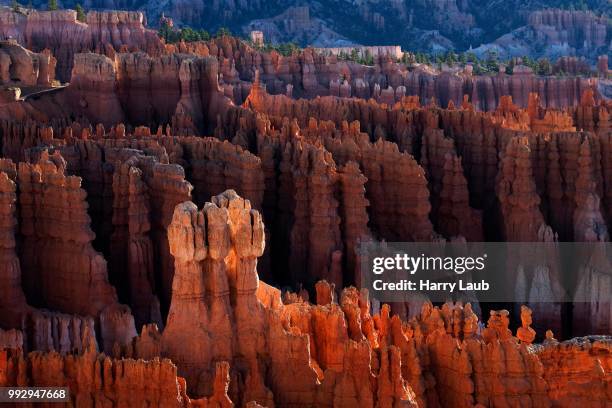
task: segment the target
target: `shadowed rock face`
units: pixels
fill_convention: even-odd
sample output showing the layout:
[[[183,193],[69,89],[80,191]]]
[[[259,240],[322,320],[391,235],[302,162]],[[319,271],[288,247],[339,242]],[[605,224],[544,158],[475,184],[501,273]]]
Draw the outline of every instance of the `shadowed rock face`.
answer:
[[[374,66],[366,66],[319,53],[309,48],[290,56],[283,56],[275,52],[267,53],[258,51],[231,37],[222,37],[203,43],[179,43],[166,47],[170,50],[193,53],[204,56],[213,55],[219,59],[219,72],[224,75],[220,81],[226,95],[241,104],[249,93],[250,84],[258,71],[260,80],[270,94],[285,94],[289,96],[310,98],[329,95],[345,97],[370,98],[392,105],[406,95],[418,95],[424,103],[434,98],[445,107],[451,100],[457,106],[461,104],[464,95],[468,94],[474,107],[478,110],[492,111],[500,105],[502,96],[509,94],[520,107],[527,107],[529,92],[538,92],[541,97],[541,104],[546,107],[561,108],[577,104],[583,91],[598,80],[576,77],[537,76],[530,68],[519,65],[515,67],[513,76],[502,73],[493,76],[472,74],[471,66],[464,69],[457,68],[440,72],[434,67],[417,64],[409,68],[404,64],[395,62],[390,56],[383,55],[374,59]]]
[[[185,64],[181,80],[179,74],[184,56],[178,61],[147,61],[137,53],[142,52],[154,58],[167,54],[188,53],[200,56],[215,56],[218,60],[219,84],[223,94],[239,105],[247,96],[256,71],[260,72],[261,79],[270,93],[312,98],[318,95],[369,98],[392,105],[406,95],[418,95],[424,103],[434,98],[445,107],[451,100],[457,107],[465,94],[469,94],[475,109],[488,111],[496,109],[503,95],[511,95],[519,106],[526,107],[530,91],[540,93],[542,106],[562,108],[577,104],[583,91],[596,85],[597,79],[574,77],[536,76],[528,67],[516,66],[514,75],[479,76],[472,75],[470,67],[441,72],[434,68],[421,65],[408,69],[405,64],[394,62],[390,56],[382,55],[376,58],[373,66],[365,66],[318,53],[311,48],[286,57],[275,52],[269,53],[258,51],[232,37],[223,37],[207,42],[163,44],[154,31],[144,27],[143,14],[136,12],[89,12],[85,23],[76,20],[76,13],[70,9],[50,12],[33,12],[27,15],[4,11],[0,12],[0,37],[10,38],[33,51],[45,53],[39,57],[40,83],[53,79],[51,73],[55,67],[57,78],[63,82],[76,82],[74,75],[87,77],[88,72],[93,82],[109,83],[111,68],[100,66],[101,61],[79,57],[79,53],[95,52],[108,57],[116,66],[117,93],[124,107],[124,116],[136,125],[156,125],[167,122],[176,108],[181,88],[177,83],[191,77],[200,77],[196,64]],[[586,23],[574,37],[597,36],[594,24]],[[572,73],[582,72],[570,63],[560,61],[558,69]],[[186,109],[200,108],[189,94]],[[128,57],[115,62],[116,54],[125,52],[136,53]],[[95,102],[82,101],[76,98],[75,102],[81,105],[92,103],[91,109],[100,109]],[[131,81],[129,93],[121,83],[125,81]],[[112,111],[107,118],[118,119],[117,112]],[[95,66],[103,72],[96,80]],[[207,106],[203,106],[204,113],[212,113]],[[48,52],[54,59],[46,63]],[[193,110],[190,114],[197,121],[197,116]],[[104,119],[109,124],[116,122]]]
[[[522,325],[515,338],[509,328],[509,314],[507,310],[491,311],[486,328],[482,329],[470,305],[447,303],[439,308],[425,302],[419,314],[407,321],[391,315],[388,305],[372,316],[367,293],[351,287],[343,290],[338,304],[331,294],[335,289],[324,280],[317,285],[317,306],[297,298],[281,300],[279,291],[258,280],[256,259],[264,253],[264,227],[258,212],[232,190],[227,190],[199,209],[191,201],[176,206],[168,232],[170,250],[175,260],[172,304],[166,327],[160,335],[156,325],[143,326],[142,335],[122,347],[113,347],[113,355],[140,359],[112,359],[97,353],[91,324],[75,333],[73,323],[62,324],[63,340],[76,351],[69,352],[54,343],[39,349],[56,351],[23,353],[19,331],[0,331],[2,385],[14,385],[26,378],[32,386],[63,380],[75,386],[75,402],[85,405],[102,398],[131,406],[145,403],[187,406],[210,403],[237,404],[254,401],[262,405],[331,405],[330,399],[352,405],[388,403],[415,406],[472,406],[476,404],[567,405],[569,401],[580,401],[588,406],[606,403],[605,378],[612,356],[611,340],[607,337],[578,338],[559,344],[550,331],[542,345],[532,345],[531,310],[522,307]],[[144,387],[153,392],[140,396],[123,393]],[[207,396],[192,401],[186,394]],[[580,386],[568,387],[573,378]],[[172,359],[159,361],[158,355]]]
[[[22,101],[13,99],[0,106],[0,322],[0,385],[71,385],[75,405],[162,406],[537,406],[601,406],[611,403],[606,381],[610,373],[612,342],[608,336],[570,338],[590,334],[610,335],[609,262],[597,252],[576,283],[576,301],[568,311],[558,303],[542,303],[541,295],[555,296],[557,272],[553,265],[523,268],[518,290],[534,294],[522,309],[510,303],[507,310],[492,310],[485,304],[448,303],[435,307],[423,297],[381,306],[361,290],[359,243],[370,241],[566,241],[608,241],[612,212],[612,139],[609,104],[600,98],[591,82],[537,82],[547,91],[525,94],[512,75],[491,80],[492,91],[467,92],[466,84],[487,80],[480,77],[427,73],[435,83],[423,101],[401,81],[388,88],[375,85],[402,77],[400,65],[379,61],[387,71],[356,94],[343,84],[335,97],[323,80],[327,61],[331,76],[342,65],[356,76],[373,69],[326,59],[309,50],[290,58],[259,52],[226,37],[206,43],[170,45],[160,56],[150,52],[101,53],[91,45],[75,55],[71,83],[63,90]],[[138,14],[89,14],[86,31],[96,28],[105,42],[147,41],[135,33],[143,26]],[[13,44],[3,61],[38,83],[33,61],[43,57]],[[571,98],[556,99],[548,94],[553,87]],[[118,22],[125,25],[118,33],[103,28]],[[439,94],[447,95],[448,108],[437,106]],[[520,103],[498,91],[512,88]]]
[[[363,45],[398,44],[405,49],[429,52],[463,51],[472,50],[482,55],[492,48],[505,55],[554,58],[562,54],[589,58],[593,63],[597,56],[594,52],[605,53],[609,48],[609,29],[606,23],[612,9],[606,0],[593,0],[583,3],[567,0],[552,2],[536,2],[524,0],[511,0],[501,3],[476,0],[427,0],[416,2],[365,0],[357,2],[350,0],[312,0],[305,4],[293,0],[247,1],[219,0],[211,3],[203,0],[177,0],[160,4],[151,0],[88,0],[80,5],[89,10],[141,10],[155,28],[160,21],[170,21],[180,27],[203,28],[214,34],[221,27],[229,28],[233,33],[248,37],[252,30],[262,30],[265,40],[276,44],[294,42],[302,46],[333,47]],[[33,7],[46,10],[47,1],[33,0]],[[79,2],[75,0],[66,0],[60,6],[73,9]],[[15,20],[20,16],[14,13],[5,19]]]
[[[53,57],[48,49],[40,53],[34,53],[20,46],[14,41],[2,41],[0,44],[0,81],[3,83],[12,83],[23,86],[50,86],[55,77],[55,71],[56,59]]]
[[[97,54],[75,54],[71,83],[62,97],[66,99],[72,115],[86,117],[94,123],[101,123],[108,127],[122,122],[153,127],[162,124],[173,122],[187,134],[204,134],[212,131],[212,123],[227,103],[219,88],[217,77],[218,68],[217,61],[210,57],[202,57],[174,54],[153,58],[144,53],[129,53],[116,54],[113,59]]]
[[[76,11],[72,10],[61,10],[40,12],[33,11],[25,15],[8,10],[3,10],[0,14],[0,35],[4,38],[12,38],[29,49],[36,52],[48,49],[57,60],[57,76],[59,80],[65,82],[69,80],[73,64],[74,54],[82,52],[95,51],[105,54],[111,54],[121,49],[132,50],[140,50],[158,54],[163,50],[163,46],[153,31],[144,28],[144,15],[138,12],[118,11],[88,12],[86,22],[78,22]]]

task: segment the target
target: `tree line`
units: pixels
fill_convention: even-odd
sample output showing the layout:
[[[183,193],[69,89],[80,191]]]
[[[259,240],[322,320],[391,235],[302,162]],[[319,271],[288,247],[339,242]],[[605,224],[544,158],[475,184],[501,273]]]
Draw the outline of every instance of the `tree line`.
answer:
[[[16,0],[12,0],[11,5],[12,12],[23,13],[23,8],[31,9],[35,8],[34,7],[31,0],[29,2],[26,7]],[[79,2],[75,6],[75,10],[77,14],[77,20],[82,22],[86,22],[86,13],[84,9]],[[57,0],[48,0],[47,7],[47,11],[54,11],[59,9],[58,5]]]
[[[480,58],[474,53],[470,51],[459,53],[451,51],[445,53],[431,54],[420,52],[413,53],[409,52],[405,52],[400,61],[408,65],[423,64],[442,69],[442,66],[465,66],[469,64],[473,67],[473,73],[478,75],[497,74],[502,68],[506,74],[512,74],[517,65],[528,66],[536,75],[552,75],[554,72],[552,63],[547,57],[538,58],[533,58],[529,56],[516,57],[504,60],[499,58],[497,52],[491,50],[486,53],[484,58]],[[563,72],[557,72],[558,75],[563,75]]]
[[[226,36],[231,36],[232,34],[229,29],[222,27],[217,31],[215,35],[211,35],[207,30],[201,29],[194,29],[190,27],[178,28],[173,27],[166,21],[162,21],[158,30],[158,36],[163,39],[168,45],[182,41],[186,42],[205,41],[215,38]]]

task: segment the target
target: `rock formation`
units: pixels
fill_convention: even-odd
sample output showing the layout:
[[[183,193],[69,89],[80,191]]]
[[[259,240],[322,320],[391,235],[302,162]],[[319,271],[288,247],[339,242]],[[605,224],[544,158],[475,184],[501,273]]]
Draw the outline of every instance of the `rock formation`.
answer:
[[[483,240],[483,234],[481,213],[469,207],[469,193],[467,187],[467,182],[464,176],[460,158],[455,155],[447,154],[444,160],[444,174],[441,181],[440,202],[435,219],[437,223],[437,230],[442,234],[447,237],[463,236],[469,241],[479,242]]]
[[[606,30],[605,21],[590,12],[561,10],[557,9],[537,11],[530,14],[528,20],[529,24],[547,44],[545,45],[553,44],[560,37],[572,47],[580,48],[595,49],[600,47],[606,44]]]
[[[544,220],[539,208],[540,200],[537,194],[531,166],[530,151],[526,139],[514,138],[509,142],[502,160],[498,188],[498,198],[500,202],[500,207],[504,221],[504,237],[506,241],[525,242],[535,241],[539,230],[544,225]]]
[[[33,51],[38,52],[48,49],[57,60],[57,69],[58,79],[64,82],[69,81],[73,63],[73,58],[76,53],[91,51],[100,51],[107,54],[109,48],[118,51],[123,48],[146,51],[154,54],[162,53],[163,45],[153,30],[147,30],[144,26],[144,15],[139,12],[116,11],[88,12],[85,22],[78,21],[76,10],[34,11],[24,15],[7,9],[2,11],[0,18],[0,32],[3,38],[13,38],[22,45]]]
[[[213,59],[177,54],[161,56],[155,58],[143,53],[119,53],[112,58],[92,53],[75,54],[70,85],[66,91],[67,102],[76,116],[85,116],[93,123],[102,123],[107,127],[126,121],[139,125],[145,124],[153,128],[172,122],[179,129],[192,133],[210,131],[208,121],[214,120],[223,109],[225,104],[217,82],[217,61]],[[184,121],[187,116],[190,123],[185,130]],[[152,87],[153,82],[164,85]]]
[[[606,367],[610,364],[609,349],[610,345],[606,343],[605,338],[586,337],[584,338],[577,338],[563,342],[558,342],[553,338],[545,341],[543,345],[536,349],[537,356],[541,360],[543,369],[542,375],[548,384],[548,395],[561,406],[578,403],[586,405],[595,405],[606,404],[609,399],[605,376],[608,371]],[[598,356],[595,360],[592,356]]]
[[[263,53],[227,35],[205,43],[179,43],[175,50],[205,56],[212,55],[219,59],[223,79],[222,83],[227,95],[238,104],[243,102],[249,93],[256,72],[260,73],[260,80],[270,94],[287,94],[287,86],[291,87],[291,97],[339,96],[343,97],[372,98],[381,103],[391,105],[402,100],[405,95],[415,95],[425,102],[435,99],[445,107],[451,100],[455,106],[460,105],[465,94],[469,95],[475,108],[484,111],[494,111],[501,102],[501,96],[510,95],[521,107],[527,107],[529,92],[539,92],[542,96],[542,105],[551,108],[564,108],[577,104],[583,91],[594,86],[589,79],[573,78],[540,77],[531,72],[523,72],[517,69],[514,75],[500,74],[496,76],[476,76],[467,70],[437,71],[427,66],[419,65],[410,68],[387,57],[375,58],[373,66],[365,66],[324,53],[318,53],[311,49],[306,49],[297,55],[285,56],[275,53]]]
[[[612,214],[612,140],[609,105],[592,79],[537,77],[520,69],[513,75],[477,76],[469,72],[439,72],[422,67],[407,72],[406,66],[382,55],[369,67],[307,49],[288,56],[256,49],[227,35],[205,42],[164,44],[144,28],[142,13],[90,12],[85,23],[76,21],[71,11],[33,12],[29,15],[0,12],[0,31],[37,52],[9,43],[0,44],[0,69],[7,84],[0,109],[0,355],[0,386],[69,385],[73,405],[162,406],[567,406],[577,403],[603,407],[611,401],[607,384],[610,370],[611,284],[607,251]],[[361,244],[373,241],[474,242],[484,241],[537,242],[510,252],[499,275],[514,278],[508,288],[521,302],[509,302],[503,311],[474,295],[470,300],[436,306],[416,295],[386,306],[362,287]],[[21,99],[15,86],[50,86],[54,57],[60,78],[70,66],[71,84]],[[594,27],[588,41],[602,42]],[[579,266],[565,276],[571,260]],[[604,335],[564,340],[589,333]]]
[[[63,356],[54,352],[47,353],[38,351],[25,354],[19,350],[4,348],[0,354],[0,365],[2,374],[0,384],[4,386],[42,386],[70,384],[71,399],[76,406],[87,406],[110,403],[125,406],[136,406],[147,404],[159,406],[180,407],[190,406],[191,401],[186,394],[184,381],[177,377],[176,368],[170,361],[157,359],[149,361],[127,359],[119,360],[110,359],[103,354],[97,354],[91,333],[87,330],[84,340],[87,345],[83,352]],[[197,406],[197,401],[192,402]]]
[[[575,184],[575,193],[576,209],[574,213],[574,239],[577,241],[592,241],[609,240],[607,228],[604,218],[600,211],[600,199],[597,193],[597,186],[593,174],[592,154],[590,140],[586,138],[582,143],[580,149],[580,155],[578,159],[578,174]]]
[[[28,307],[22,287],[20,262],[16,250],[16,239],[15,234],[17,225],[16,210],[16,167],[10,160],[2,159],[0,166],[2,170],[0,174],[0,205],[2,209],[0,225],[2,229],[0,249],[0,274],[2,293],[0,304],[0,323],[3,328],[20,328],[24,313],[28,312]]]
[[[108,283],[106,273],[106,260],[90,246],[95,234],[90,230],[85,193],[80,186],[81,180],[76,177],[64,175],[64,164],[60,155],[50,157],[45,153],[38,164],[21,163],[18,172],[20,191],[21,214],[20,227],[23,236],[22,261],[24,286],[29,297],[42,305],[46,305],[66,312],[98,315],[103,309],[116,301],[115,291]],[[74,297],[74,293],[80,293],[79,297]]]
[[[529,404],[540,406],[563,403],[569,398],[580,398],[586,401],[607,401],[603,385],[611,350],[609,340],[575,340],[561,351],[558,342],[549,338],[541,347],[522,344],[510,333],[508,311],[492,311],[487,327],[480,333],[477,329],[479,320],[468,305],[446,303],[441,309],[425,303],[421,314],[406,322],[391,316],[386,305],[379,314],[371,316],[367,293],[352,288],[344,289],[339,306],[333,296],[326,296],[331,287],[326,283],[319,284],[321,295],[317,306],[298,301],[290,304],[280,303],[280,292],[259,281],[256,273],[257,257],[263,253],[264,229],[259,213],[251,209],[249,203],[231,190],[217,196],[200,211],[190,202],[177,205],[169,231],[170,249],[176,260],[172,304],[167,326],[159,337],[149,325],[124,353],[143,357],[152,353],[170,356],[179,368],[167,360],[117,360],[97,353],[90,325],[81,326],[81,332],[66,332],[75,341],[79,334],[82,347],[75,352],[65,352],[58,343],[59,353],[39,351],[24,355],[19,348],[19,332],[2,336],[2,385],[46,385],[64,381],[77,387],[73,399],[78,405],[102,398],[131,406],[143,403],[166,404],[171,400],[181,405],[209,403],[226,404],[254,401],[262,405],[303,403],[310,404],[387,404],[471,406],[475,404]],[[528,344],[533,337],[529,309],[523,309],[523,329],[519,330],[519,339]],[[567,375],[580,379],[581,387],[566,392]],[[144,380],[159,392],[133,392]],[[95,376],[121,371],[109,382]],[[74,377],[69,367],[81,367],[78,372],[91,374]],[[198,348],[199,352],[185,353],[187,343]],[[202,400],[190,400],[187,393],[203,396]],[[187,381],[177,378],[175,369],[187,376]],[[195,320],[208,322],[203,326],[194,325]],[[294,373],[287,382],[287,371]]]
[[[55,78],[55,67],[56,61],[49,51],[45,50],[40,53],[34,53],[26,49],[19,45],[14,41],[0,41],[0,81],[4,84],[13,84],[25,86],[49,86]]]
[[[531,344],[535,338],[536,335],[534,330],[530,326],[532,323],[532,313],[530,309],[525,306],[521,306],[521,327],[517,331],[517,338],[522,342],[527,344]]]

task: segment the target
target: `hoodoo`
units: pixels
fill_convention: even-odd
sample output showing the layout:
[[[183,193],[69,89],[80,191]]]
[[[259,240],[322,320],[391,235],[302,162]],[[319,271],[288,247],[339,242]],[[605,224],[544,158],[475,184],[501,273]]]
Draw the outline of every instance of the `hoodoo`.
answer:
[[[547,2],[450,0],[416,2],[344,1],[204,1],[140,2],[90,1],[80,4],[34,1],[28,8],[16,3],[0,10],[0,402],[25,394],[30,405],[61,403],[77,407],[466,407],[609,407],[612,403],[612,245],[612,103],[610,99],[610,6],[599,0],[564,5],[565,10],[548,8]]]

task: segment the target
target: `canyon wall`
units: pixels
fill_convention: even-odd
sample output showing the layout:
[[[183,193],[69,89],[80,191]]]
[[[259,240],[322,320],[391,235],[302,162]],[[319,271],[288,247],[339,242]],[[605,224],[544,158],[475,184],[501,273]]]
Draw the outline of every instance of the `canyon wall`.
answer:
[[[349,73],[372,71],[375,78],[354,95],[348,79],[329,95],[336,68],[310,50],[289,57],[254,51],[226,36],[177,54],[185,44],[167,47],[161,55],[142,49],[75,54],[71,82],[66,88],[26,100],[10,99],[0,109],[0,385],[68,385],[74,405],[267,406],[536,406],[607,405],[610,401],[610,264],[604,246],[612,226],[611,104],[600,98],[590,80],[537,78],[526,75],[487,77],[412,71],[416,87],[436,78],[419,92],[408,91],[405,74],[398,65],[382,59],[374,69],[343,63]],[[361,287],[360,244],[373,241],[442,242],[512,241],[550,243],[552,251],[547,265],[535,265],[519,253],[506,267],[519,280],[513,290],[527,294],[525,304],[489,305],[477,299],[435,306],[421,296],[383,306]],[[87,23],[73,23],[84,30],[94,27],[103,43],[147,42],[138,14],[89,14]],[[559,276],[554,257],[564,241],[589,243],[592,253],[576,275],[569,302],[556,302]],[[35,56],[18,49],[27,73],[34,73]],[[108,15],[126,27],[106,31]]]
[[[360,65],[354,62],[341,60],[335,56],[317,52],[310,47],[290,56],[284,56],[274,51],[270,53],[258,51],[232,37],[222,37],[208,42],[184,43],[169,46],[168,50],[215,56],[219,61],[219,71],[222,75],[220,82],[226,94],[238,104],[243,102],[249,92],[250,82],[254,82],[256,73],[270,94],[285,94],[289,96],[311,98],[328,95],[345,97],[370,98],[392,105],[406,95],[418,96],[424,104],[434,99],[446,107],[451,100],[456,105],[460,104],[465,94],[469,95],[471,103],[477,110],[490,111],[497,108],[503,95],[510,95],[519,106],[527,107],[529,92],[539,92],[543,107],[561,108],[577,105],[584,90],[596,87],[597,78],[542,76],[536,75],[528,67],[516,66],[514,74],[474,75],[470,66],[463,69],[455,68],[442,71],[420,64],[410,68],[387,55],[377,56],[373,66]]]
[[[154,55],[162,52],[164,48],[162,44],[154,31],[146,29],[144,25],[144,15],[140,12],[116,11],[89,11],[84,22],[77,20],[77,14],[75,10],[31,11],[25,15],[8,10],[3,10],[0,14],[0,38],[5,39],[11,38],[33,51],[38,52],[48,49],[57,60],[57,76],[60,81],[65,82],[69,81],[73,65],[73,58],[76,53],[95,51],[105,54],[113,54],[115,50],[145,51]]]
[[[124,349],[113,351],[121,360],[98,353],[89,326],[81,333],[82,350],[64,354],[55,351],[24,354],[19,347],[19,332],[2,332],[1,385],[70,384],[75,403],[86,404],[102,399],[136,406],[143,403],[180,405],[217,403],[245,405],[253,400],[262,406],[303,404],[327,406],[365,404],[423,406],[461,406],[509,404],[544,406],[566,406],[577,400],[589,405],[607,402],[606,381],[612,350],[609,338],[582,338],[560,343],[549,330],[542,345],[532,345],[531,311],[523,307],[516,338],[509,329],[509,311],[491,311],[486,327],[480,327],[470,304],[447,303],[437,308],[426,302],[418,315],[407,321],[391,315],[388,305],[371,315],[367,291],[345,288],[338,302],[328,295],[333,288],[324,280],[317,285],[317,305],[297,299],[281,301],[279,291],[259,281],[256,270],[257,258],[264,252],[264,228],[259,213],[230,189],[199,209],[190,201],[176,206],[167,238],[176,263],[172,305],[166,328],[160,334],[155,326],[145,326],[140,336]],[[159,355],[172,357],[172,361],[152,358]],[[581,385],[566,387],[575,378]],[[134,392],[145,384],[148,392]],[[187,394],[205,398],[192,401]]]
[[[156,60],[164,54],[188,53],[203,57],[215,56],[219,63],[219,83],[224,94],[239,105],[246,99],[256,72],[260,73],[261,81],[270,93],[310,98],[328,95],[374,99],[389,104],[397,103],[404,95],[417,95],[425,103],[434,99],[445,106],[451,101],[458,106],[466,93],[476,109],[487,111],[497,109],[502,95],[511,95],[519,106],[526,107],[529,92],[539,92],[544,107],[563,108],[577,104],[583,91],[589,88],[597,90],[597,78],[537,76],[528,69],[516,69],[514,75],[476,76],[468,68],[440,71],[422,64],[410,68],[386,55],[377,56],[373,66],[366,66],[321,53],[309,48],[290,56],[283,56],[274,51],[270,53],[256,50],[235,38],[225,36],[206,42],[163,44],[154,31],[144,27],[142,14],[137,12],[89,12],[85,22],[76,21],[76,12],[69,9],[49,12],[33,12],[26,15],[4,11],[0,17],[0,37],[13,39],[33,51],[50,53],[57,62],[57,78],[63,82],[78,82],[102,69],[104,78],[99,81],[110,83],[110,68],[99,66],[110,64],[84,60],[76,54],[92,52],[107,56],[114,62],[117,53],[131,52],[131,57],[115,61],[117,84],[124,78],[134,81],[130,90],[119,91],[122,103],[137,99],[140,103],[127,105],[127,119],[141,118],[133,125],[153,125],[142,121],[141,114],[148,118],[154,114],[157,121],[167,121],[169,111],[181,108],[176,103],[181,85],[175,85],[179,80],[173,71],[178,71],[185,57],[179,57],[179,61]],[[194,72],[195,64],[189,64],[183,68],[184,75],[195,77],[211,75]],[[200,107],[188,96],[187,109]],[[150,75],[159,86],[151,87],[145,77]],[[145,62],[139,52],[145,53],[154,60]],[[198,118],[192,109],[197,128],[202,132]],[[149,68],[150,74],[143,72],[147,64],[155,66]],[[114,111],[109,118],[116,118]],[[99,113],[94,122],[100,121]],[[183,94],[188,89],[183,85]]]
[[[566,43],[575,48],[579,48],[596,49],[607,45],[607,22],[605,16],[597,16],[590,12],[561,10],[557,9],[536,11],[530,14],[528,18],[528,23],[538,34],[538,40],[543,41],[547,45],[562,43]]]
[[[175,54],[154,58],[142,53],[117,53],[113,59],[97,54],[75,54],[75,62],[70,85],[66,90],[66,101],[72,109],[72,116],[87,118],[93,124],[102,123],[108,127],[126,121],[133,126],[143,125],[153,127],[171,122],[184,133],[193,134],[203,134],[210,131],[212,124],[227,103],[219,90],[217,79],[218,64],[214,59]]]
[[[25,86],[50,86],[55,78],[56,59],[52,56],[50,51],[46,49],[39,53],[34,53],[19,45],[13,40],[5,41],[0,42],[0,81],[4,84],[11,84],[13,83]]]

